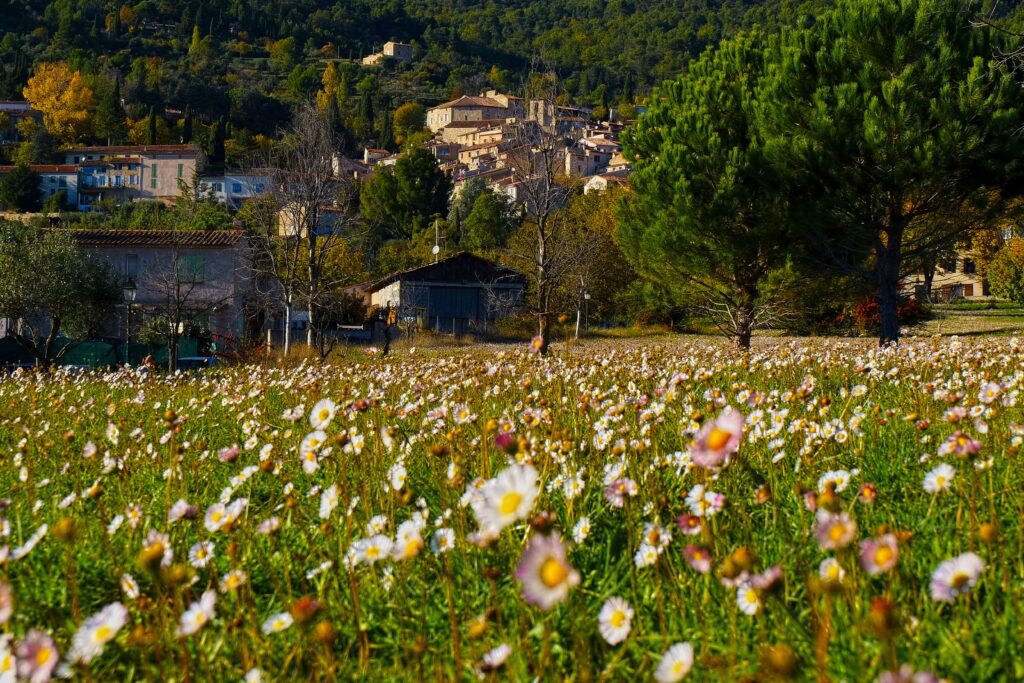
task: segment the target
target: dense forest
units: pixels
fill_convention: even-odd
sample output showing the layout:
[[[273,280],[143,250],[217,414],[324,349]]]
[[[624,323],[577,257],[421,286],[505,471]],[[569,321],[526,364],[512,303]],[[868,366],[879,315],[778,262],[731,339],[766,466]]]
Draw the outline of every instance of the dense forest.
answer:
[[[114,87],[129,118],[166,117],[167,131],[159,123],[158,137],[175,138],[174,123],[188,110],[198,123],[212,125],[224,117],[229,125],[252,134],[272,135],[296,102],[309,98],[320,88],[328,61],[337,61],[339,96],[355,138],[386,146],[391,140],[380,122],[403,102],[415,101],[427,106],[463,93],[475,93],[489,87],[515,91],[536,59],[559,73],[567,96],[580,104],[604,108],[637,102],[654,85],[681,72],[688,60],[724,37],[754,25],[776,25],[816,13],[828,0],[571,0],[487,2],[468,0],[293,0],[271,3],[248,0],[143,0],[137,3],[108,0],[0,0],[0,98],[19,99],[36,63],[61,60],[89,78],[97,96]],[[383,69],[361,68],[359,61],[390,39],[410,43],[415,51],[412,65],[385,64]]]

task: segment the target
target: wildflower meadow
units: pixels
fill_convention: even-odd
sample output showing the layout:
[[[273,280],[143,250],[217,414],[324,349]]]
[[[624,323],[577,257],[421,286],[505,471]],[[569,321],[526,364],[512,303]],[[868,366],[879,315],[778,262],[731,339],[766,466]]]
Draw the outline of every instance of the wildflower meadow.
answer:
[[[0,378],[0,682],[72,678],[87,681],[477,680],[950,681],[1024,679],[1020,650],[1024,588],[1024,472],[1017,461],[1024,436],[1024,341],[990,338],[915,338],[881,350],[862,340],[763,340],[749,353],[712,339],[595,342],[536,356],[524,348],[401,351],[286,366],[239,366],[199,374],[147,375],[134,371],[29,373]]]

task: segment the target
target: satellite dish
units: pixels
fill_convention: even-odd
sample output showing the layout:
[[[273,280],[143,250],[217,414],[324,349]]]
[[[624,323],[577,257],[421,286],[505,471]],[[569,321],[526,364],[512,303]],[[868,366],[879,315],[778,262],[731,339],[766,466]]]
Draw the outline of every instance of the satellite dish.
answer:
[[[432,249],[432,254],[436,255],[440,253],[440,249],[439,245],[434,245]]]

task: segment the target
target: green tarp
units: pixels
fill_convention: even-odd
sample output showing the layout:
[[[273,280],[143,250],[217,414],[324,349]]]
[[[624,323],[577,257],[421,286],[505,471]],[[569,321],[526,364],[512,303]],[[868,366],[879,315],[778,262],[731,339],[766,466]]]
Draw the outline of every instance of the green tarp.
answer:
[[[126,361],[132,365],[140,365],[147,355],[152,355],[157,366],[165,366],[168,358],[167,346],[154,346],[138,343],[127,344],[123,341],[86,340],[77,343],[64,355],[59,364],[66,365],[86,366],[91,368],[112,367],[122,364]],[[10,336],[0,338],[0,367],[25,364],[34,364],[35,359],[32,353],[25,349]],[[199,339],[183,337],[178,340],[178,358],[198,355]],[[58,343],[58,349],[69,341],[62,338]]]

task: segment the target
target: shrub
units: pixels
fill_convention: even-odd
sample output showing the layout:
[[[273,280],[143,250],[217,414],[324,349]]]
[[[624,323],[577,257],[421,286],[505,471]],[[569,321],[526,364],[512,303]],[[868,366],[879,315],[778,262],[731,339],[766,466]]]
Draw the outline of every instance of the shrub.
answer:
[[[1024,240],[1014,239],[1007,243],[996,255],[989,266],[988,275],[992,293],[998,296],[1020,304],[1024,304]]]

